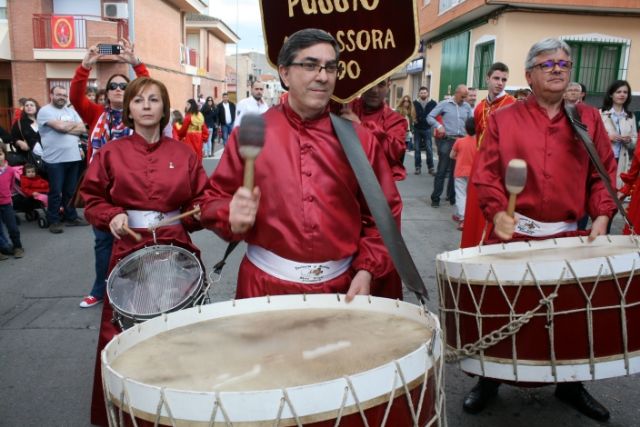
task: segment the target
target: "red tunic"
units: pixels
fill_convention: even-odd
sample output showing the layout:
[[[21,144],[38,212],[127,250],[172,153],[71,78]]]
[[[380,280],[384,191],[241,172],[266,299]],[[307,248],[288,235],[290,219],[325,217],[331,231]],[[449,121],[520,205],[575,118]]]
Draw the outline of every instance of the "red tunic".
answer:
[[[620,177],[624,183],[623,188],[619,190],[627,196],[631,194],[631,200],[627,209],[627,215],[637,234],[640,227],[640,150],[636,150],[629,170],[625,173],[621,173]],[[628,225],[624,226],[623,234],[628,235],[632,233]]]
[[[237,150],[237,130],[232,133],[222,158],[210,180],[202,210],[202,223],[226,240],[245,240],[250,244],[258,245],[292,261],[310,263],[354,257],[351,266],[353,270],[367,270],[376,278],[388,273],[394,267],[367,207],[353,171],[333,130],[327,111],[317,120],[304,121],[285,103],[274,107],[263,114],[266,123],[264,148],[256,161],[255,181],[262,194],[254,226],[244,235],[232,234],[229,223],[229,203],[236,190],[243,184],[243,162]],[[268,275],[248,274],[245,261],[239,272],[237,297],[257,296],[271,291],[270,284],[281,293],[322,292],[329,288],[333,291],[346,292],[350,281],[340,276],[340,282],[326,288],[287,282],[288,289]],[[360,126],[354,125],[368,158],[380,182],[395,218],[399,217],[402,205],[392,174],[384,155],[373,135]]]
[[[204,122],[199,126],[192,124],[192,114],[187,114],[182,125],[177,132],[177,136],[192,149],[201,162],[203,156],[202,151],[203,142],[208,139],[209,131],[206,125]],[[201,118],[202,122],[205,119]],[[197,113],[201,116],[201,113]]]
[[[406,118],[393,110],[385,103],[378,109],[372,112],[364,108],[362,97],[353,101],[350,106],[352,110],[360,119],[362,125],[371,131],[380,143],[387,159],[392,170],[394,179],[400,181],[406,179],[406,172],[403,163],[406,147],[405,138],[408,124]]]
[[[106,144],[95,156],[88,168],[80,190],[86,204],[84,212],[86,218],[93,226],[109,232],[109,223],[114,216],[127,210],[150,210],[169,212],[178,209],[184,211],[191,209],[199,202],[207,182],[207,178],[201,163],[189,148],[175,140],[164,138],[155,144],[149,144],[137,134],[119,139],[118,144]],[[98,343],[91,416],[91,422],[100,425],[107,425],[100,375],[99,354],[104,347],[120,330],[111,322],[112,312],[110,304],[105,300]],[[177,244],[199,254],[198,250],[192,243],[187,232],[199,229],[199,223],[191,217],[182,220],[182,224],[158,228],[156,232],[158,244]],[[110,265],[110,271],[119,259],[153,242],[151,234],[145,229],[137,229],[143,238],[142,242],[136,242],[128,235],[114,241]]]
[[[400,181],[406,179],[406,171],[403,164],[406,148],[405,138],[408,124],[406,118],[394,111],[384,102],[381,107],[374,111],[367,110],[364,105],[362,97],[353,101],[350,106],[352,110],[360,119],[363,126],[372,132],[381,145],[393,174],[394,181]],[[402,299],[402,284],[399,274],[394,268],[390,273],[373,281],[371,293],[376,296],[381,296],[396,299]],[[401,215],[394,219],[399,225],[401,222]]]
[[[90,137],[96,124],[100,116],[104,111],[104,105],[90,101],[86,96],[87,84],[91,69],[87,69],[81,65],[76,68],[74,76],[71,82],[69,93],[69,101],[74,107],[82,119],[88,126],[88,134]],[[145,64],[141,63],[133,67],[135,73],[137,77],[150,76]],[[87,162],[90,161],[92,154],[92,146],[89,142],[87,149]]]
[[[475,166],[475,162],[473,163],[467,191],[467,196],[465,208],[465,216],[460,247],[463,248],[476,246],[480,244],[485,227],[487,236],[491,233],[493,225],[486,222],[480,209],[477,193],[473,181]],[[489,117],[498,109],[508,106],[518,101],[513,96],[506,94],[490,103],[488,99],[482,100],[476,107],[474,111],[474,119],[476,130],[476,140],[479,148],[482,144]]]
[[[515,157],[527,161],[527,179],[525,188],[517,198],[516,211],[533,219],[544,222],[578,221],[587,211],[592,218],[602,215],[612,216],[617,209],[594,168],[582,144],[577,138],[563,110],[551,119],[532,94],[526,101],[517,103],[509,108],[500,110],[491,115],[483,143],[478,154],[474,182],[485,219],[491,221],[497,212],[506,210],[508,197],[504,184],[504,178],[508,162]],[[597,110],[585,104],[577,104],[578,111],[611,178],[615,178],[616,166],[609,139]]]

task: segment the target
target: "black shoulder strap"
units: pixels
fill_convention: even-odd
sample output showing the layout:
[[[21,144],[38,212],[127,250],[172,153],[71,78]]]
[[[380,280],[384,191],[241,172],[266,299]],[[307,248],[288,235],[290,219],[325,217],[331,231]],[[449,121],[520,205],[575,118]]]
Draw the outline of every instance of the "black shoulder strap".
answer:
[[[575,105],[564,102],[564,108],[565,112],[575,132],[579,137],[583,144],[590,158],[601,178],[607,190],[614,201],[618,209],[628,226],[633,231],[633,226],[629,219],[625,210],[612,185],[608,174],[587,131],[587,127],[581,121],[579,113]]]
[[[233,251],[240,242],[238,241],[234,241],[229,243],[225,251],[225,253],[222,260],[221,260],[213,266],[213,273],[219,275],[220,275],[222,270],[226,263],[226,261],[228,257]]]
[[[331,114],[331,121],[357,179],[370,211],[374,219],[395,266],[402,280],[409,290],[415,293],[420,302],[424,304],[424,298],[428,299],[428,292],[419,274],[402,236],[393,218],[389,205],[371,166],[366,156],[353,126],[352,122]]]

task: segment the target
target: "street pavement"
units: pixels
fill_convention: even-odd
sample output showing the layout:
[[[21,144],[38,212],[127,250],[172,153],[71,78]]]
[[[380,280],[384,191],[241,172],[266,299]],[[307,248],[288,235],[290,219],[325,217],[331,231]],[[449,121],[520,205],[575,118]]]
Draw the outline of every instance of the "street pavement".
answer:
[[[81,298],[89,292],[94,277],[93,262],[93,235],[90,227],[70,227],[58,236],[38,228],[36,223],[23,221],[21,227],[22,239],[26,254],[23,259],[12,259],[0,262],[0,426],[89,426],[90,398],[101,305],[86,310],[78,307]],[[461,408],[463,396],[474,385],[475,380],[463,373],[454,365],[448,365],[446,371],[446,391],[448,426],[499,427],[596,426],[627,427],[640,425],[640,387],[638,375],[588,383],[587,387],[611,412],[611,421],[602,424],[592,421],[559,401],[553,395],[554,387],[524,388],[502,385],[498,399],[480,415],[466,415]],[[457,248],[460,235],[451,219],[453,208],[443,201],[441,209],[428,206],[434,178],[427,174],[413,175],[413,158],[410,153],[405,160],[409,177],[398,185],[404,200],[403,233],[410,251],[430,293],[429,310],[437,314],[437,288],[435,276],[435,257],[439,253]],[[212,301],[224,301],[233,298],[237,269],[245,247],[241,246],[231,255],[220,283],[211,291]],[[194,242],[201,248],[204,262],[208,269],[222,257],[226,244],[210,231],[200,231],[193,235]],[[211,173],[217,163],[216,159],[205,159],[206,172]],[[405,299],[413,303],[417,299],[407,292]],[[615,224],[613,232],[619,231],[621,225]]]

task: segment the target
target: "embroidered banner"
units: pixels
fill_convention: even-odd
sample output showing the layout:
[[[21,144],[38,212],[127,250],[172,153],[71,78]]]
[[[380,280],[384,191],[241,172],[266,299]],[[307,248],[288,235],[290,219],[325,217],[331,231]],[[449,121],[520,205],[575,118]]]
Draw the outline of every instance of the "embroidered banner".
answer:
[[[419,45],[419,34],[417,9],[415,0],[260,0],[266,54],[270,64],[277,69],[277,58],[279,51],[287,36],[303,28],[317,28],[325,30],[335,37],[341,49],[340,64],[343,70],[339,73],[333,99],[342,102],[348,102],[402,67],[416,55]]]

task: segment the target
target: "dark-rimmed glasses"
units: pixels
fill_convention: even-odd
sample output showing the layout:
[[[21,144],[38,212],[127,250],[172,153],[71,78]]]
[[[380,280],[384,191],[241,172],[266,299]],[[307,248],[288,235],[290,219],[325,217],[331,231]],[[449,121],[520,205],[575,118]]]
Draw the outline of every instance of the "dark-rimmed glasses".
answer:
[[[304,71],[311,72],[316,72],[320,73],[323,69],[329,74],[333,74],[339,71],[340,67],[337,63],[328,63],[323,66],[315,62],[293,62],[289,65],[301,67]]]

